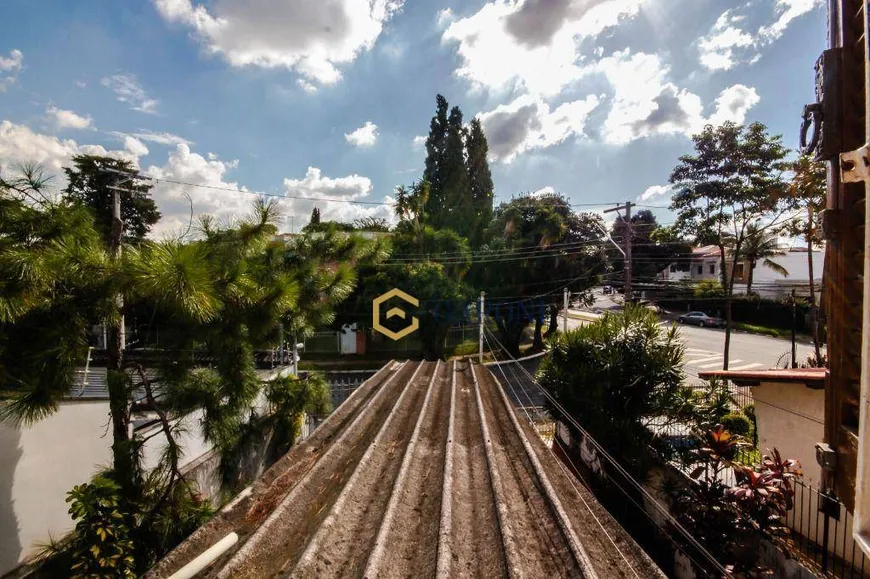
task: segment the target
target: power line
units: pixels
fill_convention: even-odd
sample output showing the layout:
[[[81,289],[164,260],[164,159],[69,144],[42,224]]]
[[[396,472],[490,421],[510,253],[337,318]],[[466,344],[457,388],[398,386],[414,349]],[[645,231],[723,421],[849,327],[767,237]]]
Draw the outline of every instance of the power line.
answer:
[[[510,353],[492,332],[489,332],[497,344],[518,367],[526,374],[529,379],[559,412],[566,420],[570,422],[603,457],[630,483],[643,495],[647,498],[654,507],[696,548],[726,577],[731,575],[725,567],[702,545],[687,531],[683,525],[644,488],[642,484],[638,481],[597,442],[586,429],[581,426],[564,408]]]

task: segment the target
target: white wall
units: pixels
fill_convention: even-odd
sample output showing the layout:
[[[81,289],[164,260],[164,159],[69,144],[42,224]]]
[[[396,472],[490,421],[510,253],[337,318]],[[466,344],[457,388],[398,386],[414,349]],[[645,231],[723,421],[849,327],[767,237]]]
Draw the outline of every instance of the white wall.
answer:
[[[75,485],[89,480],[96,470],[111,463],[111,432],[107,430],[109,409],[107,401],[63,403],[55,414],[29,427],[18,429],[0,423],[0,574],[9,571],[25,558],[35,553],[33,544],[46,542],[50,535],[60,537],[72,528],[72,522],[67,513],[68,506],[64,501],[67,492]]]
[[[752,388],[752,394],[755,401],[759,447],[762,453],[766,453],[768,449],[778,448],[783,457],[800,460],[804,476],[804,482],[815,487],[819,486],[822,471],[815,460],[815,444],[822,441],[824,437],[824,389],[811,389],[802,384],[792,383],[762,383]]]

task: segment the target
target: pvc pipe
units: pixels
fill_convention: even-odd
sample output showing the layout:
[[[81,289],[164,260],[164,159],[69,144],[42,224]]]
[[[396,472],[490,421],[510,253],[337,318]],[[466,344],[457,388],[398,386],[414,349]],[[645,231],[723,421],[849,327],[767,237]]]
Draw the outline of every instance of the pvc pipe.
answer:
[[[200,555],[168,578],[171,579],[191,579],[222,555],[238,542],[239,537],[236,532],[231,532]]]

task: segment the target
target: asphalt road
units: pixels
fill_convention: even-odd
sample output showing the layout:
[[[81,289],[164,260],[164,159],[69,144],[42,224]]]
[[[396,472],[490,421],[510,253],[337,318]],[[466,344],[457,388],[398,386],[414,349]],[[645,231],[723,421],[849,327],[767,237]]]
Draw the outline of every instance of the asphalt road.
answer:
[[[782,367],[790,362],[791,344],[790,340],[733,331],[731,338],[729,365],[729,370],[755,370]],[[685,364],[689,374],[696,374],[700,371],[706,371],[722,369],[724,360],[723,354],[725,334],[724,329],[703,328],[685,325],[678,325],[679,331],[685,342],[686,348]],[[621,306],[609,300],[608,296],[597,296],[598,300],[592,310],[599,312],[616,309]],[[814,351],[812,345],[799,342],[797,346],[797,359],[800,364]],[[585,323],[581,320],[569,318],[569,328]],[[666,321],[662,324],[669,325],[676,322]],[[576,313],[582,314],[581,310],[571,310]]]

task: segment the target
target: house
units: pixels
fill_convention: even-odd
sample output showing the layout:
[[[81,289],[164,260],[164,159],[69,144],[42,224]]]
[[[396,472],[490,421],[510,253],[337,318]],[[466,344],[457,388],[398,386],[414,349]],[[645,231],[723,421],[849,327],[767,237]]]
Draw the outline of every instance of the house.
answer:
[[[795,247],[788,249],[784,249],[784,254],[769,259],[782,267],[789,273],[787,277],[769,267],[762,261],[757,262],[753,272],[752,287],[752,292],[766,298],[780,299],[790,295],[793,289],[799,297],[808,297],[810,285],[808,251],[806,247]],[[735,274],[735,294],[741,294],[746,292],[750,269],[750,264],[746,260],[736,263]],[[826,249],[822,248],[813,251],[813,281],[818,297],[822,284],[822,275]]]
[[[795,247],[783,250],[785,254],[769,258],[788,272],[788,276],[783,275],[759,261],[752,272],[752,292],[762,297],[774,299],[781,299],[791,295],[793,289],[799,297],[808,297],[810,285],[809,266],[806,247]],[[695,282],[708,280],[721,281],[720,253],[717,246],[709,245],[694,248],[690,257],[686,262],[673,263],[659,273],[657,277],[658,281],[675,282],[682,281]],[[750,265],[748,261],[739,261],[735,268],[735,294],[746,294],[749,279]],[[813,281],[817,297],[821,289],[825,248],[813,252]],[[730,260],[730,255],[725,258]]]
[[[720,280],[720,256],[718,247],[714,245],[693,248],[691,255],[687,260],[673,263],[660,272],[657,276],[658,281],[674,282],[685,281],[696,282],[706,280]]]

